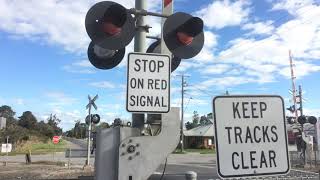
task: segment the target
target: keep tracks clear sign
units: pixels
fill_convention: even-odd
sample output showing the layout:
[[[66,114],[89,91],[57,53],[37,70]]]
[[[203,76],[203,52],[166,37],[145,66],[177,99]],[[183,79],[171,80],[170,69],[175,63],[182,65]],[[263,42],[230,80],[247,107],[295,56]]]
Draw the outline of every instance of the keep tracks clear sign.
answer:
[[[164,113],[169,112],[170,106],[170,85],[171,63],[171,58],[167,55],[156,54],[136,53],[131,53],[128,55],[127,86],[127,101],[126,105],[127,111],[132,112],[145,112]]]
[[[213,103],[213,109],[215,129],[217,157],[218,175],[224,178],[254,176],[273,175],[284,174],[288,173],[290,168],[288,155],[287,136],[285,123],[284,104],[283,99],[279,96],[272,96],[264,95],[262,96],[219,96],[214,98]]]

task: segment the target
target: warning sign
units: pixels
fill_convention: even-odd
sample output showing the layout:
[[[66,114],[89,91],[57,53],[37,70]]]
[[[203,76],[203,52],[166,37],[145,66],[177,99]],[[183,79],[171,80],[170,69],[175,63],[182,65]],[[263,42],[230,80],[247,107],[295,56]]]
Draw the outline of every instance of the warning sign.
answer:
[[[289,170],[289,163],[287,143],[287,138],[285,122],[284,105],[283,99],[279,96],[219,96],[213,99],[213,109],[215,128],[217,155],[218,174],[224,178],[251,176],[286,174]]]
[[[132,112],[147,112],[162,113],[169,112],[170,106],[170,84],[171,62],[170,57],[166,55],[157,54],[133,53],[128,54],[128,65],[127,92],[127,101],[126,105],[127,111]]]

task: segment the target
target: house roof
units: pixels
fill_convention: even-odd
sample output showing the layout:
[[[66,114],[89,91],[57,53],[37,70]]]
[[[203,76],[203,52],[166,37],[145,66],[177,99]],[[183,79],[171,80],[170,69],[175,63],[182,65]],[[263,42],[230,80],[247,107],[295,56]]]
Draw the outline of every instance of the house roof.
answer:
[[[208,125],[195,127],[195,128],[185,131],[184,132],[184,136],[214,136],[214,129],[213,124],[210,124]]]

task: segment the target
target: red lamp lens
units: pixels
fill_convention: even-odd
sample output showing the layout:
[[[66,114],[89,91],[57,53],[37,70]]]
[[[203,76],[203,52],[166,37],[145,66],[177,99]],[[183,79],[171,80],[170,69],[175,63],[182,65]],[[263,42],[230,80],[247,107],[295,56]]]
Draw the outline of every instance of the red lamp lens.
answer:
[[[194,37],[191,36],[183,32],[177,32],[177,38],[180,43],[186,46],[192,43],[192,42],[194,38]]]
[[[114,36],[120,34],[121,30],[121,27],[119,27],[115,25],[110,22],[104,22],[103,25],[103,31],[109,35]]]

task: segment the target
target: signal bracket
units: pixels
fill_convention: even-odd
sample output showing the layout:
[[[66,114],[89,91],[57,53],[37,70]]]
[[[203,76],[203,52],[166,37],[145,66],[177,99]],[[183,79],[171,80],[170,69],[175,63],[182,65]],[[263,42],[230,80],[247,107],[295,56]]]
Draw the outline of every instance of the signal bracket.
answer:
[[[131,14],[143,16],[149,16],[147,15],[153,16],[165,18],[168,18],[170,15],[163,14],[151,12],[149,12],[145,10],[140,10],[133,8],[129,9],[126,10]]]

